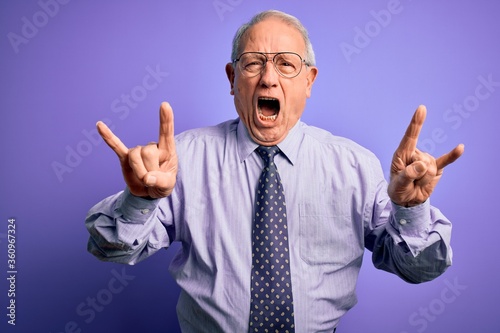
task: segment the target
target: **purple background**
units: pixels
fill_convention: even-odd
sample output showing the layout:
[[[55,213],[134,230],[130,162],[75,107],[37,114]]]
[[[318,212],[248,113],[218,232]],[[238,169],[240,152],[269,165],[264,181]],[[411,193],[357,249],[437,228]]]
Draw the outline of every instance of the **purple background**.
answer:
[[[391,275],[374,269],[367,252],[358,287],[359,304],[341,321],[339,332],[409,333],[418,332],[499,332],[500,264],[495,252],[500,227],[494,211],[498,204],[498,160],[500,88],[500,1],[365,0],[361,1],[316,1],[280,0],[270,2],[242,0],[144,1],[102,1],[98,2],[41,0],[20,2],[2,1],[0,5],[1,112],[0,257],[0,332],[178,332],[175,307],[179,291],[166,269],[177,248],[161,252],[135,267],[99,262],[85,251],[88,235],[83,223],[86,213],[95,202],[124,188],[116,156],[95,136],[94,125],[98,119],[106,119],[127,145],[143,144],[158,139],[158,105],[165,99],[174,106],[176,133],[190,128],[212,125],[236,116],[223,66],[229,59],[231,38],[238,26],[260,10],[276,8],[298,16],[309,30],[317,56],[319,75],[302,120],[355,140],[376,153],[386,169],[417,104],[427,104],[429,114],[421,135],[421,148],[440,156],[462,141],[466,146],[464,157],[448,168],[431,201],[453,221],[454,265],[442,276],[428,284],[410,285]],[[16,218],[17,236],[16,327],[7,324],[7,218]],[[144,81],[149,69],[161,71],[157,80]],[[342,50],[348,43],[358,51],[346,56]],[[124,95],[133,96],[129,106],[121,100]],[[118,281],[114,275],[125,274],[129,280]],[[493,81],[488,90],[481,81]],[[96,298],[96,311],[88,302]],[[390,18],[381,14],[393,10]]]

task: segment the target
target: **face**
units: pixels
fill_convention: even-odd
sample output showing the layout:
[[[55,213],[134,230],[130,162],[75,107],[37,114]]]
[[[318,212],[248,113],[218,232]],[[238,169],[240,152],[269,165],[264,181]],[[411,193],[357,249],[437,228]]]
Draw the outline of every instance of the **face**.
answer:
[[[289,130],[295,125],[303,113],[307,100],[310,96],[312,86],[317,74],[317,68],[304,65],[299,75],[293,78],[282,77],[276,70],[270,60],[261,73],[254,77],[249,78],[243,75],[239,69],[231,64],[226,64],[226,72],[231,85],[231,93],[234,97],[234,101],[237,112],[253,140],[260,145],[269,146],[275,145],[282,141],[287,135]],[[242,38],[240,53],[253,51],[266,53],[287,52],[295,52],[305,59],[305,43],[300,32],[293,27],[276,18],[269,18],[251,27]],[[267,56],[272,60],[273,54]]]

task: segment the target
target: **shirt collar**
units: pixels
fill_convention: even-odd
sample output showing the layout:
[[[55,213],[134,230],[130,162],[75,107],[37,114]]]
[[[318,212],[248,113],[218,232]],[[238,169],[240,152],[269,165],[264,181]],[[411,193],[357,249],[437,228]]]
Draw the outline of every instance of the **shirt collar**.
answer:
[[[289,161],[293,165],[297,159],[299,147],[303,136],[302,122],[299,120],[290,130],[284,140],[277,145],[280,150]],[[238,150],[240,162],[242,162],[252,154],[259,145],[252,140],[244,123],[239,119],[237,130],[237,136]]]

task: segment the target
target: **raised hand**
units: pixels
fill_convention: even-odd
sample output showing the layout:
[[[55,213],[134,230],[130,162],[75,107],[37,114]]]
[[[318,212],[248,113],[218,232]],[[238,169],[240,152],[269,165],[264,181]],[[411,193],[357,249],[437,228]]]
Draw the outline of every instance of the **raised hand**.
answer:
[[[388,193],[392,201],[399,205],[409,207],[420,204],[428,199],[441,177],[443,173],[444,168],[458,159],[464,151],[464,146],[461,144],[448,153],[436,159],[432,156],[426,153],[422,152],[416,148],[418,138],[426,116],[426,107],[422,105],[417,108],[401,142],[394,154],[391,166],[391,175],[388,189]]]
[[[136,196],[155,198],[161,198],[170,195],[175,185],[178,166],[174,135],[173,112],[171,106],[166,102],[162,102],[160,109],[160,122],[159,139],[158,143],[151,143],[145,146],[139,146],[129,149],[122,142],[103,122],[98,122],[96,126],[101,136],[107,144],[117,155],[120,161],[121,166],[124,179],[131,193]]]

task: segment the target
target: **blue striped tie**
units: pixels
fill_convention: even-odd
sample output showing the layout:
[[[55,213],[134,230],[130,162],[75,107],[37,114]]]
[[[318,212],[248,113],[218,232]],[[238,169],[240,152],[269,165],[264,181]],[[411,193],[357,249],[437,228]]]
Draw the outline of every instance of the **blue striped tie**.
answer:
[[[265,166],[261,174],[256,194],[255,212],[253,229],[252,256],[250,327],[249,332],[294,332],[293,302],[291,282],[286,209],[284,190],[276,167],[274,163],[274,156],[280,152],[277,146],[267,147],[260,146],[257,151],[264,161]]]

